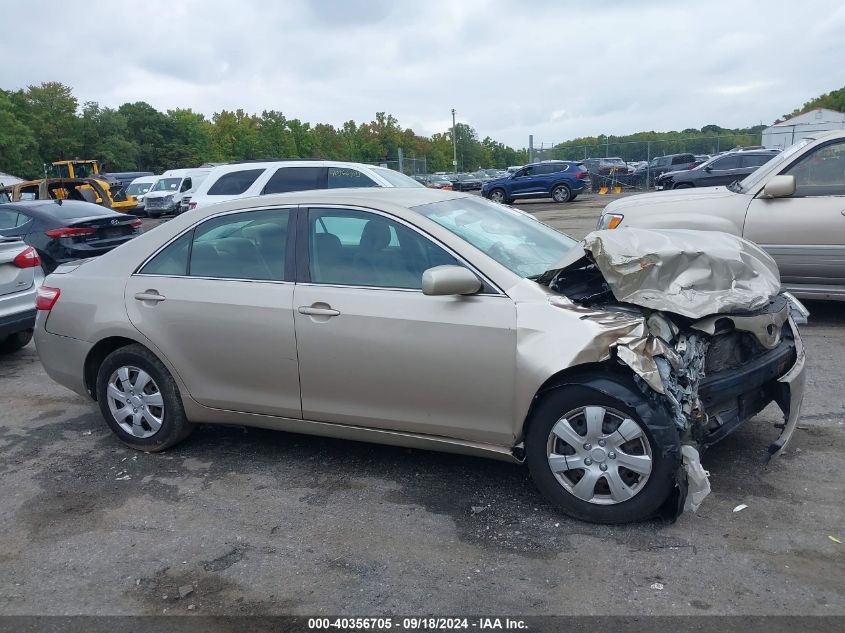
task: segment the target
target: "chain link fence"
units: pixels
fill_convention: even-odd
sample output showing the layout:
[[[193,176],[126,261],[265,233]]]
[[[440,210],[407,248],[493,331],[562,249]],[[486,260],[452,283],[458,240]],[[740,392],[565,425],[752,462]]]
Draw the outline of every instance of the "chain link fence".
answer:
[[[427,158],[403,157],[400,159],[379,161],[369,164],[388,168],[405,174],[412,177],[417,175],[421,176],[427,174]]]

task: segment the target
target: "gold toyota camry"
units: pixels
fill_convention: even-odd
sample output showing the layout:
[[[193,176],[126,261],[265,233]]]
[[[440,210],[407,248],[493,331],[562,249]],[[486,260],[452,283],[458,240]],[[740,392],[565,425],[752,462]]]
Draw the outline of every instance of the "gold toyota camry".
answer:
[[[95,259],[60,266],[39,289],[35,341],[43,366],[55,381],[97,402],[106,423],[123,443],[142,451],[161,451],[186,438],[198,423],[233,424],[483,456],[527,464],[537,487],[566,513],[587,521],[618,523],[697,508],[711,488],[699,454],[773,401],[784,411],[784,429],[768,450],[779,454],[797,425],[804,384],[804,353],[796,325],[808,315],[799,301],[781,291],[777,267],[765,252],[739,237],[713,232],[624,228],[593,232],[579,243],[515,209],[467,194],[415,189],[353,189],[294,193],[235,200],[186,213]]]

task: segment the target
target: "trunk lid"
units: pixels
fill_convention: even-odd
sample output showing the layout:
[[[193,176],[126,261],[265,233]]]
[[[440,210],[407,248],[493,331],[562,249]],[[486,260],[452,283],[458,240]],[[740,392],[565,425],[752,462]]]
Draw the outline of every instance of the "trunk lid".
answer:
[[[72,229],[82,229],[87,231],[78,234],[65,236],[59,235],[61,239],[67,240],[72,244],[84,244],[94,246],[107,246],[111,243],[121,243],[141,232],[141,222],[136,217],[119,214],[96,216],[71,220],[66,226],[53,230],[61,232],[63,228]]]

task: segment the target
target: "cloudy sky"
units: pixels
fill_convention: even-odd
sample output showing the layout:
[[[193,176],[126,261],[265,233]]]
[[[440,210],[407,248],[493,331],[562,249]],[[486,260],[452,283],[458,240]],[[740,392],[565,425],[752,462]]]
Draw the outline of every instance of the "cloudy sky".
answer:
[[[464,0],[146,0],[142,2],[88,1],[84,12],[72,9],[80,3],[8,0],[2,7],[4,34],[0,44],[0,88],[13,89],[52,79],[72,86],[78,99],[113,106],[140,99],[158,108],[188,107],[206,114],[241,107],[252,113],[271,108],[310,122],[370,121],[377,110],[394,114],[403,125],[425,135],[444,130],[450,123],[450,109],[484,135],[523,148],[532,133],[537,146],[585,135],[688,128],[713,123],[729,127],[768,123],[816,95],[845,86],[845,4],[839,0],[772,1],[712,0],[705,2],[664,1]]]

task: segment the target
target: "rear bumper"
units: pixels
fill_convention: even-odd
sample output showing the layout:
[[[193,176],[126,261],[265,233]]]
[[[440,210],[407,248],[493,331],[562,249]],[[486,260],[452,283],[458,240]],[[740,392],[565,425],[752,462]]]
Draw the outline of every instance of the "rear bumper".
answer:
[[[36,312],[35,308],[18,313],[0,317],[0,338],[35,328]]]
[[[39,357],[46,372],[53,380],[79,394],[91,398],[90,394],[87,392],[84,379],[84,368],[85,360],[93,345],[89,342],[69,337],[57,335],[46,331],[45,326],[48,314],[41,312],[36,320],[34,340]]]

